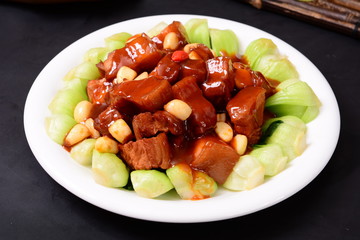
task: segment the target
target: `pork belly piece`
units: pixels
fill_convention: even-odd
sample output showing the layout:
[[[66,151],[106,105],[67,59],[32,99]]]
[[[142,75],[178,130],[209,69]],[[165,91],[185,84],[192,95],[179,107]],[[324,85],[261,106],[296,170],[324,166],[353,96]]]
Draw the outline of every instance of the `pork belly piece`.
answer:
[[[264,110],[265,98],[265,94],[266,90],[261,87],[254,87],[250,86],[245,88],[238,92],[236,96],[229,101],[226,108],[229,115],[232,123],[234,124],[234,128],[237,133],[246,135],[248,139],[249,144],[255,144],[259,140],[261,133],[261,127],[263,123]]]
[[[156,44],[159,49],[162,49],[163,47],[163,43],[166,35],[171,32],[174,32],[179,40],[179,44],[177,48],[177,49],[181,49],[183,46],[187,44],[187,34],[185,29],[181,22],[177,21],[174,21],[161,31],[161,33],[151,39],[156,43]]]
[[[105,110],[100,113],[94,120],[94,125],[95,129],[99,131],[101,135],[104,135],[111,136],[111,135],[108,130],[108,129],[112,123],[113,124],[116,120],[121,119],[125,119],[123,120],[128,121],[129,117],[121,113],[116,109],[112,106],[108,106]]]
[[[164,79],[168,81],[172,84],[175,83],[178,79],[179,73],[181,69],[181,65],[177,62],[176,62],[171,59],[172,53],[168,53],[170,54],[165,55],[159,62],[155,68],[150,74],[150,76],[160,76]]]
[[[193,57],[195,57],[199,59],[203,59],[201,60],[206,61],[209,59],[214,58],[214,56],[212,52],[206,45],[202,44],[195,44],[191,45],[190,43],[190,47],[188,49],[189,55],[191,55],[193,54]],[[193,52],[195,52],[194,53],[190,53]]]
[[[172,87],[174,98],[179,99],[187,103],[191,107],[192,111],[191,115],[187,120],[190,129],[193,136],[199,136],[203,134],[209,130],[214,128],[217,120],[215,108],[213,106],[208,100],[204,98],[201,91],[196,82],[195,77],[186,77],[178,82]]]
[[[115,78],[118,71],[122,66],[127,66],[134,70],[138,73],[145,71],[150,71],[157,65],[158,61],[162,58],[163,54],[157,47],[155,43],[145,34],[134,35],[126,44],[123,48],[115,50],[109,54],[107,59],[100,66],[101,70],[105,72],[105,76],[107,80],[111,80]]]
[[[134,117],[132,123],[133,129],[136,139],[140,139],[155,136],[158,132],[162,132],[167,133],[169,132],[174,135],[182,135],[185,131],[185,127],[184,122],[177,118],[171,114],[165,111],[158,111],[153,114],[149,112],[141,113],[135,116]]]
[[[179,75],[179,79],[182,79],[191,76],[195,77],[196,79],[197,84],[200,85],[205,81],[207,73],[206,64],[204,60],[196,60],[188,59],[186,60],[181,62],[181,69]]]
[[[265,94],[266,98],[272,95],[276,92],[275,87],[276,89],[276,85],[272,85],[277,81],[270,81],[264,77],[262,73],[257,71],[251,70],[249,66],[239,62],[235,62],[234,61],[233,66],[235,69],[235,84],[238,89],[242,89],[248,87],[248,86],[261,87],[265,89],[266,93]]]
[[[225,182],[239,158],[239,156],[234,149],[214,136],[206,136],[195,141],[194,150],[192,155],[193,159],[190,164],[190,165],[196,169],[204,171],[206,173],[216,181],[217,183],[222,184]]]
[[[232,64],[231,59],[227,57],[216,57],[206,61],[207,73],[207,77],[205,81],[202,85],[202,90],[205,97],[218,109],[224,109],[227,103],[230,99],[235,85]]]
[[[167,169],[171,167],[170,161],[171,159],[171,151],[166,134],[161,132],[158,136],[150,138],[146,138],[139,140],[135,141],[131,141],[123,145],[119,145],[120,153],[123,159],[128,165],[132,169],[138,170],[145,169],[151,169],[156,168]]]
[[[154,112],[158,110],[163,108],[166,103],[173,99],[172,90],[171,86],[169,82],[165,80],[159,79],[153,76],[142,80],[132,81],[127,81],[114,85],[110,93],[110,103],[114,106],[121,112],[127,112],[131,111],[135,112],[135,110],[142,111],[147,111]]]
[[[107,103],[109,100],[109,91],[112,87],[112,83],[111,82],[107,82],[105,78],[101,79],[91,80],[87,82],[87,92],[89,99],[89,101],[93,103],[94,104],[100,104]]]

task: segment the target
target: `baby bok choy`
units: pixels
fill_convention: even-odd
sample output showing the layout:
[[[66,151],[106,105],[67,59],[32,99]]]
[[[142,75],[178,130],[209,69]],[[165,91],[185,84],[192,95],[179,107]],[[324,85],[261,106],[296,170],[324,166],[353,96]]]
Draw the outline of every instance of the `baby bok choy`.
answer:
[[[305,82],[295,79],[290,79],[285,81],[278,85],[276,89],[277,91],[273,96],[269,97],[266,101],[265,107],[278,116],[283,116],[290,115],[295,116],[301,119],[306,123],[311,121],[316,118],[319,112],[320,104],[319,100],[309,85]]]
[[[252,69],[256,71],[260,71],[265,77],[282,82],[289,79],[298,78],[299,75],[294,65],[289,61],[287,57],[280,54],[277,47],[272,40],[264,38],[259,39],[255,40],[249,44],[245,51],[245,56]]]

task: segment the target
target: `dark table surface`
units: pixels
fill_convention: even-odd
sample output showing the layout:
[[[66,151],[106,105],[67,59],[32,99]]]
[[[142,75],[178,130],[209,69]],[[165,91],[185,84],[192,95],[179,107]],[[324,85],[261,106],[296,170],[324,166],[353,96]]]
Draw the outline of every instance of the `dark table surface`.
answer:
[[[165,0],[135,0],[131,1],[105,1],[97,3],[84,3],[52,5],[35,5],[0,3],[0,52],[1,56],[0,73],[1,77],[0,98],[1,115],[0,120],[0,239],[195,239],[224,238],[253,239],[360,239],[360,160],[359,156],[360,136],[360,99],[359,95],[360,89],[360,43],[357,39],[299,21],[284,16],[258,10],[237,1],[229,0],[218,1],[192,0],[173,1]],[[317,178],[302,190],[281,203],[261,211],[238,218],[216,222],[193,224],[170,224],[144,221],[113,214],[87,203],[69,192],[53,180],[39,165],[31,151],[26,140],[23,128],[23,110],[27,94],[35,78],[46,64],[59,52],[74,41],[95,30],[120,21],[143,16],[171,13],[198,14],[226,18],[254,26],[277,36],[299,50],[315,64],[327,79],[334,91],[340,107],[342,124],[340,138],[336,151],[326,167]]]

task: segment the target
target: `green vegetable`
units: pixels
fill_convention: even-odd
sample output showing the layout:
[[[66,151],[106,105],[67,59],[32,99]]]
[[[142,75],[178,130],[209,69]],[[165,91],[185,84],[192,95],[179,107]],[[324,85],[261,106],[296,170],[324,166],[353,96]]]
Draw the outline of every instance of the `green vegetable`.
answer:
[[[75,79],[73,78],[77,78],[81,79],[88,80],[96,79],[100,77],[100,73],[96,65],[90,62],[83,62],[68,72],[68,74],[64,77],[64,81],[69,81]]]
[[[256,71],[260,71],[265,77],[279,81],[284,81],[290,79],[299,77],[298,73],[296,69],[286,56],[282,56],[279,52],[277,47],[272,40],[264,38],[259,39],[255,40],[249,44],[245,51],[245,56],[249,63],[251,68]]]
[[[93,149],[94,149],[96,140],[94,139],[86,139],[72,147],[70,152],[70,156],[76,161],[80,164],[86,166],[91,165],[92,161]]]
[[[105,44],[108,51],[110,52],[116,49],[119,49],[124,47],[126,42],[132,35],[128,33],[124,32],[120,32],[122,33],[118,33],[106,38],[105,40]]]
[[[233,169],[226,181],[223,185],[226,188],[230,190],[236,191],[249,190],[259,185],[264,182],[265,169],[257,158],[253,156],[249,155],[243,155],[236,164]]]
[[[320,105],[321,105],[319,100],[313,91],[307,83],[296,79],[291,79],[285,81],[280,84],[276,87],[277,92],[266,100],[265,106],[272,112],[279,116],[292,115],[300,118],[307,123],[315,119],[319,112]]]
[[[161,33],[161,31],[167,27],[169,25],[164,22],[160,22],[148,31],[145,33],[151,38]]]
[[[190,43],[201,43],[211,48],[210,37],[210,36],[207,19],[202,19],[195,18],[191,19],[184,25],[188,36],[189,38]]]
[[[289,161],[302,154],[306,147],[306,126],[304,122],[300,119],[294,116],[286,116],[282,117],[271,119],[266,122],[263,127],[263,132],[266,131],[266,127],[271,126],[271,122],[279,120],[283,121],[283,123],[279,124],[273,132],[272,135],[265,139],[264,142],[267,144],[278,144],[282,148],[284,155],[288,156],[288,161]]]
[[[148,198],[155,198],[169,191],[174,188],[172,184],[166,174],[162,172],[155,170],[135,170],[137,171],[132,171],[130,175],[132,184],[134,189],[137,194],[143,197]]]
[[[266,145],[256,145],[254,149],[251,151],[250,155],[256,157],[264,167],[265,169],[265,175],[269,176],[273,176],[277,174],[283,170],[286,166],[288,157],[284,155],[282,149],[279,145],[275,144],[268,144]]]
[[[101,153],[94,149],[93,151],[92,164],[92,170],[93,176],[96,182],[101,185],[108,187],[123,187],[127,184],[129,176],[129,172],[126,166],[121,159],[114,154],[110,153]]]
[[[48,135],[53,141],[61,145],[63,144],[65,136],[73,126],[77,123],[71,116],[62,114],[54,114],[49,117],[45,118],[45,128]]]
[[[237,37],[233,31],[232,30],[228,30],[210,29],[211,48],[214,50],[217,56],[221,56],[221,52],[223,51],[228,54],[231,55],[235,55],[239,53],[239,42]]]
[[[269,56],[265,56],[259,59],[258,63],[257,63],[256,67],[253,68],[254,70],[259,71],[265,76],[270,79],[273,79],[281,82],[290,79],[296,78],[300,77],[294,65],[289,61],[287,57],[275,55],[271,55]]]
[[[69,85],[62,89],[57,92],[57,93],[51,102],[48,107],[52,114],[64,114],[73,117],[73,113],[76,106],[80,101],[87,100],[87,96],[85,92],[81,87],[81,83],[80,82],[76,83],[74,82],[71,86]]]
[[[107,48],[101,47],[97,47],[99,48],[92,48],[88,50],[85,54],[83,58],[84,62],[89,62],[93,64],[96,64],[100,62],[105,60],[109,51]]]
[[[171,182],[174,186],[176,191],[182,199],[193,200],[203,199],[208,197],[213,194],[214,194],[217,189],[217,185],[215,181],[205,173],[199,171],[193,170],[186,164],[178,164],[173,167],[166,170],[166,173],[169,178]]]
[[[257,65],[259,60],[263,57],[269,55],[279,55],[277,47],[273,42],[272,40],[264,38],[260,38],[251,42],[247,47],[244,54],[251,68],[256,68]]]

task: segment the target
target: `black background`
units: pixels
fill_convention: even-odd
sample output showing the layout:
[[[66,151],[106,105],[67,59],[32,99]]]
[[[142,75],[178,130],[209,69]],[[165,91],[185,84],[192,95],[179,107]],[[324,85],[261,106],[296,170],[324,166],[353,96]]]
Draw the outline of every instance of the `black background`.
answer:
[[[359,111],[360,105],[359,89],[360,81],[360,40],[280,15],[259,10],[235,0],[212,1],[200,0],[171,1],[167,0],[142,0],[122,1],[118,0],[93,3],[82,3],[51,5],[32,5],[8,3],[0,3],[0,132],[0,239],[199,239],[324,239],[360,239],[360,159],[359,155],[360,137]],[[327,79],[334,91],[340,107],[342,124],[339,142],[335,152],[329,163],[317,178],[301,191],[283,202],[264,210],[242,217],[217,222],[194,224],[171,224],[142,221],[114,214],[96,207],[78,198],[56,183],[39,165],[28,146],[23,129],[23,110],[27,94],[34,80],[45,65],[59,52],[76,40],[95,30],[117,22],[143,16],[173,13],[201,14],[234,20],[259,28],[277,36],[299,50],[315,64]]]

